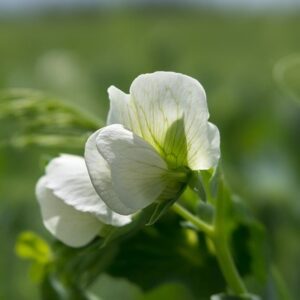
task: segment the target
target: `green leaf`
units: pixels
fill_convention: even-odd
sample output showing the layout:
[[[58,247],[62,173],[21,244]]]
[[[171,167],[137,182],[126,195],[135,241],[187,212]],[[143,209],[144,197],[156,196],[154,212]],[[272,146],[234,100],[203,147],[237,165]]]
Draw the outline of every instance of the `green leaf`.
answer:
[[[84,289],[90,286],[97,278],[102,273],[103,273],[115,258],[119,251],[119,243],[124,242],[132,236],[136,234],[144,227],[152,212],[152,210],[146,209],[134,217],[131,223],[122,227],[109,227],[106,236],[103,238],[97,238],[88,245],[81,248],[70,248],[59,242],[56,242],[53,248],[55,259],[53,266],[53,272],[60,281],[67,283],[67,286],[76,286]]]
[[[0,92],[0,120],[3,125],[11,128],[10,136],[0,136],[0,144],[9,144],[19,147],[24,147],[34,145],[50,147],[59,147],[63,146],[72,147],[78,145],[82,146],[87,137],[86,134],[99,128],[100,124],[81,110],[37,91],[21,89],[14,89]]]
[[[38,263],[45,264],[51,262],[53,258],[53,255],[51,250],[47,243],[41,238],[36,234],[33,232],[27,231],[21,233],[18,238],[15,247],[15,251],[17,255],[21,258],[30,260],[34,261]]]
[[[147,293],[142,297],[138,300],[155,300],[160,299],[185,300],[193,300],[194,298],[188,290],[181,285],[179,284],[165,284]]]
[[[268,264],[266,238],[265,230],[262,224],[255,219],[243,201],[233,196],[231,209],[229,218],[231,219],[230,229],[232,233],[232,243],[235,259],[237,263],[237,266],[242,275],[253,275],[257,281],[261,286],[265,284],[267,279]]]
[[[179,283],[186,287],[197,299],[208,299],[210,295],[216,291],[224,289],[225,286],[224,281],[215,258],[208,249],[205,237],[201,234],[189,228],[183,228],[180,223],[182,221],[177,216],[170,212],[168,213],[151,227],[145,227],[129,239],[120,244],[120,248],[118,253],[107,270],[109,274],[118,277],[124,277],[141,287],[143,290],[148,291],[164,283]]]
[[[106,274],[102,274],[92,286],[89,290],[100,297],[105,300],[114,299],[119,300],[117,299],[128,300],[139,300],[143,299],[143,292],[135,285],[124,278],[115,278],[110,276]]]
[[[224,222],[222,226],[225,234],[229,236],[235,261],[238,269],[242,276],[252,276],[261,288],[261,290],[266,283],[268,266],[266,238],[264,226],[255,219],[250,209],[246,206],[245,201],[241,201],[237,196],[234,196],[226,184],[221,170],[219,167],[209,179],[209,186],[211,190],[212,199],[219,199],[224,207],[225,211]]]
[[[47,266],[53,261],[53,254],[50,248],[46,242],[37,235],[35,233],[27,231],[20,234],[17,240],[15,247],[15,251],[18,256],[23,259],[30,260],[31,262],[30,271],[29,269],[30,278],[35,282],[40,282],[45,274]]]
[[[55,274],[50,273],[45,278],[41,286],[41,296],[42,300],[54,300],[52,299],[59,300],[99,300],[101,299],[95,296],[95,295],[90,293],[75,285],[74,286],[70,286],[66,285],[54,275]]]

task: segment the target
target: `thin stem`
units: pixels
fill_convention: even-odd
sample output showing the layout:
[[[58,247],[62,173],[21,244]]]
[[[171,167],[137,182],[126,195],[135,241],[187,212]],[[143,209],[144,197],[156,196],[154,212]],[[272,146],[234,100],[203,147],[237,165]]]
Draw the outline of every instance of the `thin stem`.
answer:
[[[217,259],[219,263],[221,269],[227,283],[230,289],[233,294],[239,296],[247,294],[247,290],[237,270],[231,254],[227,243],[222,241],[220,240],[222,239],[215,238],[214,241]]]
[[[293,298],[282,276],[279,271],[274,264],[271,267],[271,273],[275,283],[276,283],[278,294],[280,295],[280,299],[287,300],[292,300]]]
[[[214,226],[212,226],[203,221],[196,216],[195,216],[182,206],[180,204],[176,203],[172,206],[173,210],[179,215],[186,220],[193,224],[198,230],[203,232],[211,239],[215,246],[216,256],[220,266],[221,270],[226,281],[231,291],[234,295],[239,296],[247,294],[247,290],[240,276],[236,267],[230,251],[227,234],[225,230],[226,214],[226,200],[219,197],[216,200],[216,212]]]
[[[228,238],[227,234],[225,230],[226,222],[226,205],[227,199],[219,196],[216,200],[216,210],[214,226],[214,232],[215,234],[212,240],[213,240],[215,246],[216,254],[220,267],[228,285],[233,293],[236,295],[243,295],[247,294],[247,290],[240,276],[236,267],[232,256],[229,247]],[[220,188],[224,188],[223,184]]]
[[[214,232],[212,226],[201,220],[197,217],[195,216],[182,206],[180,204],[176,203],[171,208],[179,215],[186,220],[193,224],[198,230],[202,231],[210,237],[213,237]]]

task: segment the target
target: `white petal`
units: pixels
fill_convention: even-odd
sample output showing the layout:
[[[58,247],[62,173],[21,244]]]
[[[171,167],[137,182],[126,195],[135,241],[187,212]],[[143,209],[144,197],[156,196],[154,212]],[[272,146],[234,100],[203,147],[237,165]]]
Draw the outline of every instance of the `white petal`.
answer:
[[[216,164],[220,155],[219,150],[212,145],[210,141],[217,139],[218,133],[217,129],[212,132],[217,136],[211,139],[211,125],[207,125],[209,116],[207,107],[205,91],[198,81],[188,76],[171,72],[156,72],[154,73],[141,75],[135,79],[130,88],[130,95],[127,95],[113,87],[109,88],[109,95],[111,103],[111,107],[108,120],[108,124],[118,123],[122,124],[147,141],[162,155],[167,159],[169,165],[174,168],[185,165],[193,169],[208,169]]]
[[[108,112],[107,124],[126,124],[130,122],[129,118],[131,113],[132,113],[129,109],[128,105],[130,98],[130,96],[117,88],[113,86],[112,86],[108,88],[109,99],[110,98],[111,100],[109,114]]]
[[[99,188],[100,195],[105,203],[120,214],[133,213],[147,206],[155,201],[162,192],[166,186],[166,182],[163,176],[167,173],[167,168],[166,164],[153,147],[136,135],[120,125],[110,125],[100,130],[96,137],[96,142],[98,150],[106,161],[110,170],[110,184],[104,185],[100,175],[95,179],[103,185]],[[92,173],[91,175],[92,180],[95,184]],[[120,202],[124,207],[119,206]]]
[[[93,213],[99,220],[106,224],[117,226],[122,226],[130,222],[130,217],[119,215],[106,206],[95,190],[90,179],[85,162],[84,158],[79,156],[64,154],[50,161],[50,162],[46,168],[47,187],[52,190],[55,196],[63,200],[65,204],[73,206],[78,211]]]
[[[90,136],[86,143],[85,148],[85,159],[87,168],[93,185],[98,194],[101,195],[101,199],[103,199],[108,207],[110,207],[113,211],[121,213],[123,215],[128,215],[134,212],[131,208],[129,208],[123,204],[114,190],[112,186],[111,172],[108,164],[99,152],[96,143],[96,139],[100,131],[100,129]]]
[[[77,211],[75,208],[66,204],[51,191],[47,186],[47,180],[45,176],[38,181],[36,188],[36,195],[41,209],[43,221],[46,228],[58,239],[64,243],[72,247],[78,247],[83,246],[90,242],[99,232],[102,224],[96,217],[89,213]]]
[[[200,156],[195,157],[195,161],[193,161],[191,157],[191,163],[195,164],[197,166],[197,164],[201,165],[201,169],[208,169],[212,167],[216,167],[217,164],[220,158],[220,134],[218,128],[213,124],[209,122],[207,124],[207,134],[205,138],[207,139],[206,148],[201,148],[204,150],[200,158]],[[197,147],[200,148],[198,143],[198,146],[196,143],[193,145],[195,153],[197,151]],[[199,144],[200,139],[196,140]],[[196,167],[195,167],[196,170],[198,168]]]

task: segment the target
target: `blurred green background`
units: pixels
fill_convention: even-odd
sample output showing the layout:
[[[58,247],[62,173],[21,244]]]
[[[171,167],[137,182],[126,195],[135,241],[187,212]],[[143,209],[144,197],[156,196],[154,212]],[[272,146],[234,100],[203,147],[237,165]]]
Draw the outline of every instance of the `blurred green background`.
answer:
[[[220,128],[222,143],[222,160],[227,178],[233,190],[243,198],[267,228],[267,235],[270,246],[269,257],[276,263],[296,300],[300,282],[300,154],[300,14],[229,12],[223,12],[204,9],[173,9],[169,7],[149,7],[137,9],[79,11],[71,13],[49,12],[43,15],[22,16],[0,19],[0,85],[2,89],[18,87],[40,89],[55,97],[74,104],[99,120],[99,125],[105,120],[108,109],[107,88],[113,84],[127,92],[133,79],[139,74],[159,70],[170,70],[187,74],[196,78],[202,83],[207,93],[211,119]],[[18,234],[24,230],[34,230],[46,239],[52,239],[43,227],[34,194],[35,183],[43,171],[41,167],[41,157],[71,151],[65,148],[47,150],[33,145],[14,147],[11,142],[19,131],[12,124],[0,122],[0,299],[38,299],[38,290],[27,274],[28,264],[15,256],[14,245]],[[119,299],[121,293],[123,299],[138,299],[140,291],[123,280],[116,281],[104,276],[100,293],[106,299]],[[173,293],[173,299],[188,299],[184,290],[175,286],[165,286],[163,290],[151,292],[153,299],[165,299]]]

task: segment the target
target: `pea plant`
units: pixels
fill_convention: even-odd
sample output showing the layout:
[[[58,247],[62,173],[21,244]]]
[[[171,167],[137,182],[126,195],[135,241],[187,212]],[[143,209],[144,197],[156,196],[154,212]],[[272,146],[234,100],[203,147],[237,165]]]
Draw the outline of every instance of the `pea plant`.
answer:
[[[23,131],[21,136],[15,137],[12,143],[26,145],[38,144],[46,148],[67,146],[83,155],[77,155],[64,153],[48,160],[44,173],[36,183],[36,195],[44,226],[56,239],[50,244],[31,232],[21,233],[15,248],[20,256],[32,260],[31,272],[35,273],[41,292],[42,299],[99,299],[89,289],[101,274],[124,278],[146,291],[167,282],[175,282],[184,285],[196,299],[275,299],[268,297],[268,286],[277,284],[272,272],[276,269],[267,258],[266,234],[263,226],[253,215],[243,200],[232,192],[225,180],[221,165],[220,134],[218,128],[210,122],[205,90],[198,81],[186,75],[170,72],[156,72],[138,76],[132,83],[128,94],[113,86],[108,88],[110,107],[105,126],[100,126],[99,121],[84,114],[77,108],[64,104],[33,91],[12,91],[2,94],[1,114],[15,116],[22,124]],[[289,299],[281,290],[277,299]]]

